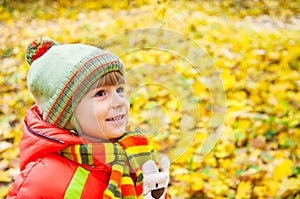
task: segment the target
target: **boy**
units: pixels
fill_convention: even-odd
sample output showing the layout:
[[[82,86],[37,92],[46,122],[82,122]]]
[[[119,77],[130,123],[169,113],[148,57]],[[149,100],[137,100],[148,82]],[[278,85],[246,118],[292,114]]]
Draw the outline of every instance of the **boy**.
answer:
[[[85,199],[102,198],[165,198],[169,178],[168,174],[169,162],[164,160],[161,164],[165,167],[163,172],[159,173],[154,162],[157,161],[156,154],[145,136],[135,129],[127,126],[129,103],[124,92],[125,81],[123,65],[119,58],[111,53],[92,46],[77,44],[60,45],[56,42],[45,37],[32,42],[26,49],[26,60],[31,65],[28,74],[27,85],[35,100],[36,104],[27,111],[23,125],[23,134],[20,146],[20,165],[21,173],[17,178],[6,198],[56,198]]]

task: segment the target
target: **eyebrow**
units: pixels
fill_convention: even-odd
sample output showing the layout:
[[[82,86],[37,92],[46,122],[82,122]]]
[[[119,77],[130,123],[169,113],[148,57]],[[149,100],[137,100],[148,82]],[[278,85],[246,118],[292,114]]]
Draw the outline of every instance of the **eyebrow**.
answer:
[[[101,82],[97,84],[96,88],[100,87],[111,86],[116,86],[120,85],[125,84],[125,80],[124,79],[120,79],[116,82],[106,83]]]
[[[124,85],[125,87],[125,80],[123,83],[123,81],[115,85],[104,85],[98,84],[95,86],[96,85],[91,86],[91,89],[90,87],[89,91],[98,90],[99,88],[103,88],[113,86],[117,86]]]

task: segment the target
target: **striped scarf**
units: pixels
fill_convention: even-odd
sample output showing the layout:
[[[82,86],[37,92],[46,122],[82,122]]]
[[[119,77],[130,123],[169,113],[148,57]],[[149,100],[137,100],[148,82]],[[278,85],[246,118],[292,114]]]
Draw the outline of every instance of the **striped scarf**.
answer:
[[[151,159],[157,161],[156,155],[152,147],[145,136],[139,131],[135,130],[135,131],[126,132],[125,134],[114,142],[100,143],[93,143],[72,145],[66,148],[61,151],[62,156],[80,164],[85,164],[93,166],[105,163],[112,168],[109,183],[102,197],[106,199],[119,198],[130,199],[143,198],[143,177],[141,167],[147,160]],[[135,173],[137,178],[136,182],[134,183],[130,175],[131,171]]]

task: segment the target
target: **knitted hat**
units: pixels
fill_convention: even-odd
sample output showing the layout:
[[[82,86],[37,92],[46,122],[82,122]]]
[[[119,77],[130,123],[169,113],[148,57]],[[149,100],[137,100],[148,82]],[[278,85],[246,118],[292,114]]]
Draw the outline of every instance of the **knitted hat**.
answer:
[[[62,128],[67,128],[66,126],[73,114],[75,108],[90,87],[104,75],[112,71],[118,71],[124,76],[124,69],[121,60],[114,54],[92,46],[80,44],[72,44],[60,45],[56,42],[48,38],[41,38],[35,40],[29,44],[26,50],[26,60],[31,65],[28,74],[27,81],[28,87],[40,109],[43,115],[43,119],[47,122],[55,126]]]

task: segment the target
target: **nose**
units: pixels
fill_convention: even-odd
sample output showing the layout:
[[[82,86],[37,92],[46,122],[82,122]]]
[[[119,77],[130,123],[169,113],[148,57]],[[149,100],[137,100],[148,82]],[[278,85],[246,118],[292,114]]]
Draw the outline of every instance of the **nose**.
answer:
[[[113,92],[112,96],[111,105],[113,108],[116,108],[124,106],[126,101],[125,97],[116,92]]]
[[[163,195],[165,188],[161,187],[163,188],[161,188],[154,190],[151,191],[151,196],[156,199],[158,199]]]

